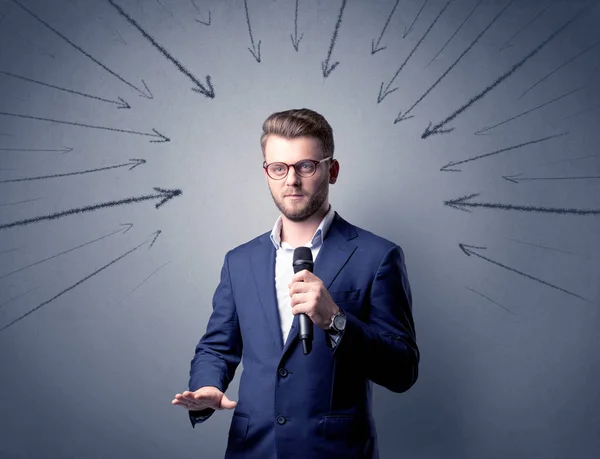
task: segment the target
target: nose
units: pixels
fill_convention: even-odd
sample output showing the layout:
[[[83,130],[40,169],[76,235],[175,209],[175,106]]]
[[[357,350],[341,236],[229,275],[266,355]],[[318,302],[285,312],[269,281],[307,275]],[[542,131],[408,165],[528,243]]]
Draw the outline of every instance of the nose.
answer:
[[[297,174],[295,168],[293,167],[289,167],[288,174],[286,178],[286,184],[290,186],[296,186],[301,183],[300,178]]]

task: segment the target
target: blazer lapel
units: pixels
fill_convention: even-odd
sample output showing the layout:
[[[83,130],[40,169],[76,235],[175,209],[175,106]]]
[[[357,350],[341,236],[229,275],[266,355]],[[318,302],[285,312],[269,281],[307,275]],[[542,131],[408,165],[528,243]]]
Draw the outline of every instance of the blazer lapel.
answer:
[[[350,241],[358,236],[357,232],[353,226],[347,222],[336,212],[334,219],[324,240],[314,265],[313,274],[321,279],[328,290],[333,282],[358,246]],[[289,335],[283,348],[282,355],[286,353],[296,338],[299,332],[298,317],[296,314],[293,320]]]
[[[260,238],[261,245],[253,253],[251,262],[253,274],[261,304],[263,309],[269,326],[279,350],[283,349],[283,343],[277,305],[275,286],[275,248],[269,236],[270,233],[267,233]]]

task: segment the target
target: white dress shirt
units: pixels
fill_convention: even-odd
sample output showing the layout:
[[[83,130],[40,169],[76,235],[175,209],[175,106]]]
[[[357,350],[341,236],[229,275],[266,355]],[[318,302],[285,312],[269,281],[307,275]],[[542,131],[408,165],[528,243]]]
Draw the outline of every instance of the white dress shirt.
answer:
[[[276,293],[283,341],[285,345],[293,319],[288,286],[294,274],[293,265],[293,254],[295,248],[285,242],[281,242],[282,216],[278,216],[272,231],[270,237],[276,249],[275,278]],[[304,246],[310,248],[313,256],[313,261],[316,261],[318,254],[335,215],[331,205],[328,211],[325,215],[310,241],[304,244]]]

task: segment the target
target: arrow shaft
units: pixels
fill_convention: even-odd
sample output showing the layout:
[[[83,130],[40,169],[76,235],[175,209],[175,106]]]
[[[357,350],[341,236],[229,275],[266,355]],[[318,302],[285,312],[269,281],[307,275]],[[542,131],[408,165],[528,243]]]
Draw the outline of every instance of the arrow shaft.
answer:
[[[106,71],[130,87],[141,93],[143,93],[140,89],[135,86],[107,67],[77,45],[71,41],[65,36],[57,30],[44,21],[23,5],[17,0],[10,0],[16,4],[39,22],[61,38],[70,45],[83,54]]]
[[[488,24],[479,34],[473,41],[461,54],[432,85],[404,114],[405,116],[412,111],[440,82],[445,78],[448,73],[454,69],[461,60],[475,45],[479,40],[492,26],[500,17],[510,5],[515,0],[510,0],[505,6]]]
[[[431,64],[445,49],[451,41],[458,33],[480,5],[483,1],[484,0],[479,0],[478,2],[468,15],[462,22],[456,30],[450,37],[442,47],[429,62],[427,65]]]
[[[62,91],[89,98],[113,104],[120,104],[118,101],[114,101],[95,96],[88,94],[83,93],[69,89],[60,87],[32,79],[18,75],[3,71],[0,71],[0,74],[4,74],[4,75],[19,79],[36,84],[48,87]]]
[[[12,271],[0,276],[0,279],[2,279],[17,273],[55,258],[96,242],[112,235],[118,232],[123,231],[119,229],[108,234],[100,237],[93,240],[67,250],[59,253],[38,261],[22,267],[16,270]]]
[[[554,138],[563,136],[568,133],[562,133],[527,142],[501,149],[488,153],[456,162],[452,162],[451,165],[453,166],[464,163],[473,161],[508,151],[524,147],[525,146],[545,141]]]
[[[71,286],[65,289],[53,297],[46,301],[40,304],[31,310],[15,319],[0,329],[0,333],[1,332],[11,326],[48,304],[62,295],[73,289],[82,283],[120,260],[136,250],[140,247],[149,241],[145,241],[132,249],[103,266],[92,273]]]
[[[482,133],[490,130],[494,128],[502,125],[519,118],[522,116],[529,114],[566,97],[585,88],[590,85],[588,84],[585,85],[576,89],[564,94],[544,103],[534,107],[526,111],[505,120],[501,122],[491,126],[478,131],[478,133]]]
[[[297,42],[297,32],[298,34],[297,28],[298,16],[299,0],[296,0],[295,5],[295,10],[294,25],[294,29],[295,39]]]
[[[524,31],[528,27],[536,21],[539,17],[543,15],[543,13],[549,9],[553,4],[557,2],[557,0],[554,0],[539,12],[527,23],[507,40],[506,41],[500,48],[500,49],[504,49],[508,44]]]
[[[425,7],[428,1],[429,0],[425,0],[415,18],[407,30],[408,30],[407,34],[405,36],[411,31],[419,17],[421,13]]]
[[[198,79],[193,75],[176,59],[162,46],[158,43],[131,17],[118,5],[112,0],[107,0],[117,11],[124,18],[146,38],[164,57],[176,66],[179,71],[185,75],[195,84],[204,90],[204,87]]]
[[[422,42],[426,37],[432,29],[436,23],[453,0],[448,0],[446,4],[445,4],[443,8],[430,25],[426,31],[420,39],[413,48],[407,57],[401,65],[391,80],[388,84],[385,90],[387,92],[389,88],[413,55],[416,51]]]
[[[247,0],[244,0],[245,11],[247,22],[251,43],[254,50],[255,48],[255,46],[252,33],[251,24],[249,16],[249,13],[247,4]]]
[[[525,273],[493,260],[473,251],[469,251],[469,253],[485,260],[495,265],[516,273],[520,275],[550,287],[558,290],[562,292],[578,298],[585,301],[589,301],[586,298],[555,285],[538,278]]]
[[[526,181],[539,180],[570,180],[591,179],[600,179],[600,176],[574,176],[570,177],[540,177],[522,178],[515,179],[518,181],[523,181],[528,180]]]
[[[396,2],[390,14],[389,14],[381,33],[377,41],[375,48],[379,46],[381,40],[396,9],[399,3],[399,0],[396,0]]]
[[[566,208],[543,207],[539,206],[529,206],[494,203],[464,202],[462,202],[458,205],[463,206],[475,207],[492,208],[504,210],[512,210],[536,212],[563,214],[588,215],[593,215],[600,214],[600,209],[588,209]]]
[[[120,200],[106,202],[94,205],[71,209],[43,216],[39,216],[31,218],[0,225],[0,230],[18,226],[22,226],[27,224],[34,223],[45,220],[51,220],[78,213],[88,212],[102,208],[134,203],[163,197],[163,194],[155,194],[149,195],[128,198]]]
[[[555,38],[580,16],[581,16],[588,7],[583,9],[572,18],[547,37],[544,41],[517,63],[508,71],[502,75],[480,93],[473,97],[464,105],[458,109],[444,120],[434,127],[431,131],[436,131],[454,119],[459,115],[465,111],[471,106],[481,99],[487,94],[512,75],[530,59],[538,53],[549,43]]]
[[[337,38],[338,33],[342,22],[343,12],[346,6],[347,0],[342,0],[342,4],[339,12],[334,31],[329,47],[327,55],[325,62],[325,66],[328,67],[329,63]]]
[[[585,54],[597,46],[600,42],[599,40],[592,45],[571,58],[561,65],[557,67],[540,79],[522,93],[519,97],[519,99],[523,97],[526,94],[551,76],[562,68],[563,68],[576,59],[581,56]]]
[[[22,178],[18,179],[0,180],[0,183],[8,183],[26,181],[30,181],[51,178],[66,177],[64,176],[79,175],[106,170],[128,166],[135,164],[136,163],[125,163],[123,164],[110,166],[99,168],[87,170],[68,173],[57,174],[42,176]]]
[[[157,135],[135,131],[108,127],[98,126],[74,122],[58,120],[34,116],[11,113],[4,112],[0,112],[0,115],[16,117],[27,119],[31,119],[35,120],[46,121],[56,123],[96,129],[107,130],[109,131],[126,133],[154,137],[158,137]]]
[[[26,149],[6,148],[0,148],[0,151],[5,151],[26,152],[63,152],[66,150],[62,149]]]

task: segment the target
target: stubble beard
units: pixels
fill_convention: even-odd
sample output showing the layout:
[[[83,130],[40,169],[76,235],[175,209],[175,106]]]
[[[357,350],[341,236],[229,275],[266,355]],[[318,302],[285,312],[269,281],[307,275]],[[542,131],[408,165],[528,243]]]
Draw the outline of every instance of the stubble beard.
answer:
[[[324,181],[319,187],[313,195],[309,197],[307,202],[303,205],[294,204],[285,202],[286,198],[281,196],[280,200],[276,198],[272,191],[271,192],[272,197],[279,211],[288,219],[293,222],[301,222],[306,220],[316,213],[323,205],[328,196],[327,177],[325,177]],[[301,188],[293,188],[295,189],[286,191],[286,194],[297,193],[306,196],[306,194],[301,191]]]

